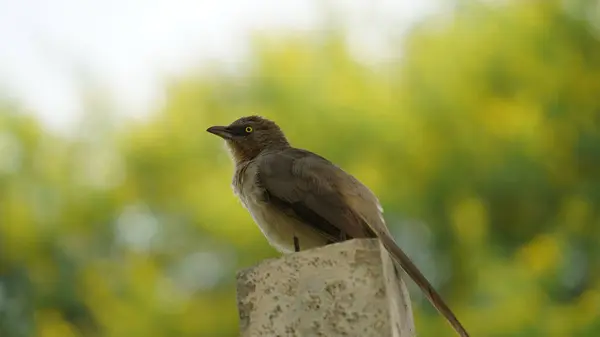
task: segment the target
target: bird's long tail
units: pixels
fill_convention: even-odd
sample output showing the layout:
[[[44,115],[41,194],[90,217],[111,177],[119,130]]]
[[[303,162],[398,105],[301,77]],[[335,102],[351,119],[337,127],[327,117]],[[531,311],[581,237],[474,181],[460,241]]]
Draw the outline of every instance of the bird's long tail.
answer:
[[[395,260],[400,266],[412,279],[420,288],[431,303],[448,321],[461,337],[469,337],[469,334],[456,317],[452,311],[446,304],[442,298],[425,277],[414,264],[407,255],[403,252],[389,235],[383,233],[378,237],[386,249],[391,253]]]

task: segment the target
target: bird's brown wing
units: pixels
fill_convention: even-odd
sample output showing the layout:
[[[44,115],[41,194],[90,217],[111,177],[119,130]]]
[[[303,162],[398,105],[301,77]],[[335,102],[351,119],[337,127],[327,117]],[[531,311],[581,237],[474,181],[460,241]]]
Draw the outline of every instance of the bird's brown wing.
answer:
[[[265,196],[271,203],[282,211],[297,218],[318,232],[332,242],[339,241],[342,236],[348,239],[353,238],[374,237],[360,215],[356,214],[345,200],[338,185],[343,179],[344,172],[325,159],[308,151],[290,148],[285,150],[263,155],[259,160],[257,180],[258,184],[263,187]]]
[[[383,220],[377,199],[368,189],[353,177],[325,159],[311,152],[299,149],[290,148],[285,150],[263,155],[259,160],[257,180],[264,190],[265,198],[282,211],[297,218],[333,242],[339,241],[342,233],[346,239],[375,237],[379,238],[386,249],[394,256],[396,261],[422,290],[435,308],[440,311],[460,335],[464,337],[468,336],[467,332],[433,287],[409,258],[397,245],[391,236]]]

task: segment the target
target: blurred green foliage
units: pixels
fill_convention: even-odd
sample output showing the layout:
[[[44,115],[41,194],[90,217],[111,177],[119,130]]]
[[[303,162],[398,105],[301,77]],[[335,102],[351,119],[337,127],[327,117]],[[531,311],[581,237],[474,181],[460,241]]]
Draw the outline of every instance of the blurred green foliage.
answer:
[[[275,255],[229,188],[232,166],[221,142],[204,131],[210,125],[227,123],[243,115],[260,114],[278,121],[294,145],[313,150],[333,160],[370,186],[383,201],[388,222],[400,243],[444,295],[474,336],[600,336],[600,32],[600,28],[588,14],[598,8],[597,1],[551,1],[514,1],[490,6],[467,1],[450,15],[429,17],[418,25],[401,45],[403,57],[382,68],[368,68],[352,58],[341,37],[335,34],[257,40],[248,73],[238,76],[202,72],[169,84],[166,106],[146,120],[119,126],[103,122],[101,103],[90,104],[90,119],[74,140],[51,134],[16,105],[0,105],[0,337],[139,336],[237,336],[234,271]],[[417,328],[422,336],[454,336],[453,332],[416,290],[412,288]]]

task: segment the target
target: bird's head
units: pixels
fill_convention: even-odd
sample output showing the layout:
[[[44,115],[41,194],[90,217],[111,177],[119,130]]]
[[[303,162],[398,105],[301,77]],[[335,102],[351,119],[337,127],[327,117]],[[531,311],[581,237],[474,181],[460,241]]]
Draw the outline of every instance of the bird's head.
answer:
[[[207,129],[207,132],[214,134],[224,139],[235,161],[240,162],[250,160],[254,158],[264,150],[289,146],[287,139],[279,127],[275,122],[259,116],[246,116],[238,119],[227,126],[213,126]]]

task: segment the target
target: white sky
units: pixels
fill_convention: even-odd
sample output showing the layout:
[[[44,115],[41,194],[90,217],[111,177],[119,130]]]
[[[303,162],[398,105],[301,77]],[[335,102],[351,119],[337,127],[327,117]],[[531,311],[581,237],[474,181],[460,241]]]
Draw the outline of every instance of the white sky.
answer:
[[[71,66],[78,64],[85,66],[115,97],[123,113],[129,115],[141,115],[150,109],[161,93],[160,77],[164,74],[176,74],[192,66],[201,65],[203,60],[218,60],[231,65],[245,57],[249,33],[259,30],[309,30],[318,28],[324,17],[324,0],[176,0],[0,0],[0,93],[17,99],[37,115],[53,130],[65,130],[81,112]],[[370,58],[385,57],[385,36],[401,34],[415,20],[440,7],[437,0],[329,0],[329,4],[340,10],[340,14],[349,30],[352,45]]]

